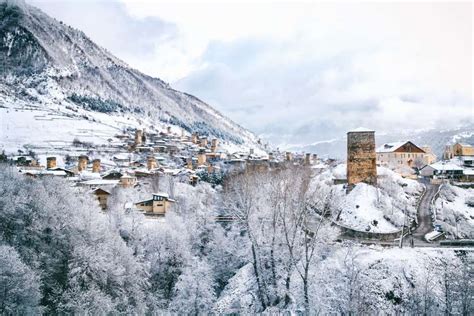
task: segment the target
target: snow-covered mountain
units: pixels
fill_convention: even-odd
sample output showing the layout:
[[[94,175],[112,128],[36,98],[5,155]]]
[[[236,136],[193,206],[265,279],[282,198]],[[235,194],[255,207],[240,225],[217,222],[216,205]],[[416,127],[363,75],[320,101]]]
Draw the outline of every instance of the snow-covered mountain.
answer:
[[[107,51],[90,40],[84,33],[50,17],[40,10],[21,1],[0,0],[0,101],[2,142],[29,142],[31,139],[22,139],[17,130],[28,115],[12,115],[17,111],[29,110],[32,117],[29,127],[38,125],[37,129],[48,130],[53,125],[67,117],[76,121],[68,127],[88,125],[87,128],[100,130],[100,124],[111,128],[119,128],[128,125],[153,129],[168,123],[189,132],[197,132],[203,135],[215,136],[233,145],[257,147],[257,137],[194,96],[175,90],[162,80],[148,76],[130,67]],[[63,124],[58,127],[52,127],[53,131],[61,130],[72,135],[78,131],[66,131],[68,124]],[[46,117],[39,125],[35,120],[38,117]],[[41,130],[35,130],[31,133],[41,133]]]

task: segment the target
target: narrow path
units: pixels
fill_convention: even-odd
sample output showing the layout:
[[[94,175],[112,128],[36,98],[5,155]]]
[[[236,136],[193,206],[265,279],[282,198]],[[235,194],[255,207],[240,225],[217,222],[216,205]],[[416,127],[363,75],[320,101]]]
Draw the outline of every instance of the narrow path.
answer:
[[[424,183],[425,187],[425,191],[418,206],[418,227],[414,230],[413,235],[416,239],[420,240],[420,239],[424,241],[424,235],[433,230],[433,223],[431,213],[431,203],[435,196],[438,190],[440,185],[436,185],[428,183]]]

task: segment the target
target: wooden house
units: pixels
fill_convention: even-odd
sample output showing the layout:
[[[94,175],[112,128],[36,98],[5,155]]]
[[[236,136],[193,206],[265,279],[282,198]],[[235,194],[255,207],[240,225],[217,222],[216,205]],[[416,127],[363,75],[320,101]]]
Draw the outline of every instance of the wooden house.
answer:
[[[171,199],[167,193],[154,193],[151,199],[146,200],[135,203],[135,207],[139,210],[144,211],[145,215],[160,216],[164,216],[171,206],[176,200]]]

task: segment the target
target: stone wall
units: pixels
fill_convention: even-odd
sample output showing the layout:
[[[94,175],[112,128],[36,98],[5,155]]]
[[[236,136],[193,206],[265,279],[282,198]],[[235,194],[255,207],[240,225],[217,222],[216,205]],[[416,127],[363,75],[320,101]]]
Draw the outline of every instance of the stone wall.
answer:
[[[347,132],[347,180],[349,185],[353,185],[362,182],[374,185],[377,183],[376,158],[375,145],[375,137],[373,131],[366,131],[362,132]]]

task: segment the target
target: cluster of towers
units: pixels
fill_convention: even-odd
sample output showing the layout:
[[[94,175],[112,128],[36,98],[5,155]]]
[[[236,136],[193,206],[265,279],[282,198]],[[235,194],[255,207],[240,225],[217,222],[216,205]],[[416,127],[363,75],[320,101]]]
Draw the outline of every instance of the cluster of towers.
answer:
[[[88,164],[89,160],[88,156],[84,155],[80,155],[78,158],[77,168],[77,172],[81,172],[87,169]],[[47,168],[48,169],[56,169],[57,167],[57,161],[56,157],[52,156],[46,158]],[[92,162],[92,172],[95,173],[100,173],[101,167],[101,160],[99,159],[93,159]]]

